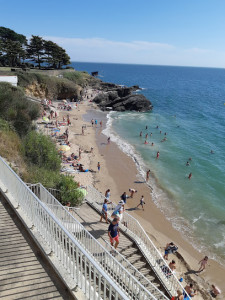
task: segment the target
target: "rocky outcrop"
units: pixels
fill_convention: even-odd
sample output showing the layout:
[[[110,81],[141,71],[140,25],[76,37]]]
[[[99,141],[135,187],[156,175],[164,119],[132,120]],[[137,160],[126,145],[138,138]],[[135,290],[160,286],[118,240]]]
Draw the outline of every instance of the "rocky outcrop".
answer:
[[[138,86],[126,87],[121,87],[117,85],[113,84],[106,83],[102,83],[102,92],[95,97],[93,101],[103,110],[126,111],[136,111],[143,112],[151,110],[153,107],[151,103],[144,95],[140,94],[133,94],[132,92],[140,88]]]

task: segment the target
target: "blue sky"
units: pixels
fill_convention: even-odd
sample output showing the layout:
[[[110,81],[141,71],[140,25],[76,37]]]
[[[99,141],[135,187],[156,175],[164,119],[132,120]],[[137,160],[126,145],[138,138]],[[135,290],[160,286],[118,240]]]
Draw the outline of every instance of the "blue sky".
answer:
[[[19,0],[0,0],[0,26],[8,27],[29,37],[33,34],[38,35],[56,42],[66,49],[72,61],[133,63],[169,65],[225,67],[225,0],[142,0],[136,1],[120,0],[88,0],[84,1],[70,0],[41,0],[37,1]]]

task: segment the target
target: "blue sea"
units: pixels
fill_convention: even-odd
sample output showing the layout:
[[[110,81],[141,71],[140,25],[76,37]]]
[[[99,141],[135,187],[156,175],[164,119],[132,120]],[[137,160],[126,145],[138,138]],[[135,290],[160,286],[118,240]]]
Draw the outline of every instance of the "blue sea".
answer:
[[[76,70],[99,71],[99,78],[105,81],[127,86],[138,85],[143,89],[137,92],[144,94],[152,103],[154,107],[152,111],[147,113],[127,112],[122,113],[112,112],[108,115],[107,127],[105,133],[118,143],[119,147],[136,161],[141,178],[150,167],[151,177],[150,184],[153,189],[153,199],[155,203],[178,230],[182,232],[186,239],[192,243],[195,248],[221,263],[225,263],[225,113],[225,69],[142,65],[110,64],[96,63],[72,63],[73,66]],[[144,144],[146,133],[148,133],[148,144]],[[159,159],[155,159],[158,150],[160,154]],[[192,179],[188,179],[189,173],[192,173]],[[140,131],[143,131],[143,137],[139,136]],[[162,142],[165,136],[167,141]],[[190,165],[186,166],[187,160]]]

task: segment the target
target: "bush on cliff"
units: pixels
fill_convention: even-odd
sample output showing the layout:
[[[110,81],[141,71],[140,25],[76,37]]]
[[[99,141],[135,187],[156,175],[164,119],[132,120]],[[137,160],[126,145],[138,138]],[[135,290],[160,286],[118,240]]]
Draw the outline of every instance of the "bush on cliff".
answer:
[[[52,141],[49,137],[37,132],[33,131],[31,131],[26,137],[23,142],[24,146],[24,153],[29,162],[41,168],[44,168],[48,170],[55,171],[59,172],[60,168],[61,161],[54,143]]]
[[[50,76],[40,73],[34,73],[18,72],[18,84],[26,90],[26,92],[33,94],[33,96],[43,98],[43,97],[48,98],[55,99],[76,98],[80,96],[80,92],[81,88],[76,84],[75,84],[66,78],[61,78]],[[35,86],[35,91],[33,90],[33,86]]]
[[[32,121],[38,117],[40,107],[36,104],[27,100],[26,99],[23,90],[19,87],[12,86],[11,84],[4,82],[0,82],[0,117],[5,120],[11,123],[15,130],[20,136],[24,135],[28,132],[32,125]]]

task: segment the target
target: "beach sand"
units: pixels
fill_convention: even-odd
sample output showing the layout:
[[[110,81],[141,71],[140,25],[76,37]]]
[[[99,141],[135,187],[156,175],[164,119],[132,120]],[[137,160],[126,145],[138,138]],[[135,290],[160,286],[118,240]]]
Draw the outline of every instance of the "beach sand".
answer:
[[[174,229],[171,224],[153,202],[151,198],[151,189],[139,177],[134,161],[120,150],[115,143],[111,142],[107,145],[107,137],[102,134],[106,120],[106,115],[96,110],[96,106],[86,99],[77,106],[79,107],[69,112],[65,111],[59,111],[59,121],[69,113],[72,124],[69,127],[69,140],[71,144],[71,149],[68,153],[68,155],[72,153],[78,154],[79,146],[82,150],[81,158],[80,162],[84,165],[84,169],[91,169],[96,172],[78,173],[72,174],[75,180],[86,186],[90,184],[95,186],[103,195],[108,188],[111,190],[111,200],[117,204],[120,199],[120,195],[125,191],[129,195],[128,188],[133,188],[138,191],[133,198],[128,198],[126,208],[130,214],[137,218],[146,231],[149,236],[161,253],[164,254],[164,248],[167,243],[173,241],[179,248],[179,255],[169,255],[169,261],[175,259],[177,267],[177,278],[184,277],[188,283],[193,282],[197,290],[204,290],[207,295],[211,284],[216,284],[225,294],[225,286],[224,282],[225,276],[225,268],[211,259],[210,264],[203,273],[197,274],[192,270],[199,270],[198,262],[208,253],[200,253],[196,250],[183,238],[182,233]],[[134,209],[139,203],[142,194],[145,196],[145,211]],[[97,127],[91,125],[91,119],[98,119],[98,123]],[[194,299],[210,299],[210,297],[202,297],[198,294]],[[96,168],[99,161],[101,165],[100,173]],[[100,118],[103,118],[103,128],[99,124]],[[89,100],[91,93],[94,97],[94,92],[89,89]],[[84,135],[82,135],[82,126],[86,126],[84,131]],[[93,153],[89,153],[92,146],[94,149]]]

